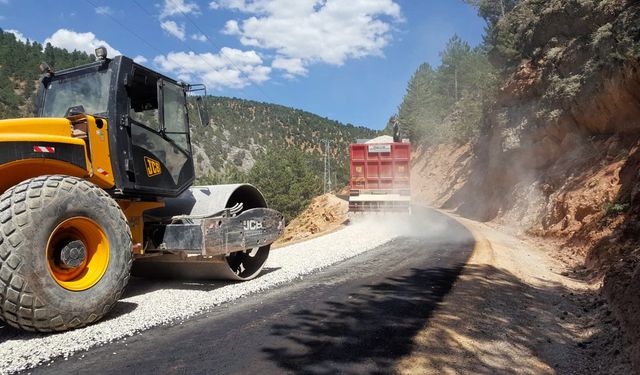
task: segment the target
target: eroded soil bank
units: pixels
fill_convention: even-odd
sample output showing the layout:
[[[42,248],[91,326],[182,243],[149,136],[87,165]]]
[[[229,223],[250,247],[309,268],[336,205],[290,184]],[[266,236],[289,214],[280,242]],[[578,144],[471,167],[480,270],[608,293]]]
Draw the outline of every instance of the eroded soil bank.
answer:
[[[441,313],[416,340],[417,355],[408,359],[401,373],[413,368],[422,370],[436,368],[450,372],[491,370],[506,373],[515,365],[529,373],[584,373],[621,374],[632,373],[631,360],[638,357],[638,277],[637,273],[639,247],[632,228],[638,228],[638,216],[632,206],[636,194],[631,182],[639,175],[636,144],[622,146],[623,140],[617,136],[593,140],[587,151],[564,157],[549,173],[518,182],[512,190],[487,200],[478,200],[484,195],[463,194],[474,174],[477,156],[472,145],[442,145],[419,149],[415,155],[412,179],[414,200],[446,209],[485,223],[466,221],[482,238],[489,239],[480,247]],[[436,341],[450,343],[447,347],[456,349],[431,356]],[[558,178],[558,185],[551,187],[547,185],[554,175]],[[487,207],[498,207],[492,215],[487,215]],[[466,359],[450,364],[455,356]]]

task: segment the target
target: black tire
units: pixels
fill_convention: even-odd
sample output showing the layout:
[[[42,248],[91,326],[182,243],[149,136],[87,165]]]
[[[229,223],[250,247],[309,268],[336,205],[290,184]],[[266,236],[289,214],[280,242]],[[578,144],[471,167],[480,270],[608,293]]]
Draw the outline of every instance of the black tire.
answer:
[[[105,315],[121,296],[129,278],[132,259],[132,243],[130,230],[126,218],[118,205],[106,192],[90,182],[70,176],[53,175],[34,178],[23,182],[11,188],[0,196],[0,318],[10,325],[24,330],[41,332],[62,331],[87,325],[96,321]],[[71,291],[61,286],[54,278],[49,268],[47,249],[50,235],[65,220],[78,217],[89,219],[99,226],[108,241],[108,263],[104,272],[93,286],[81,291]]]

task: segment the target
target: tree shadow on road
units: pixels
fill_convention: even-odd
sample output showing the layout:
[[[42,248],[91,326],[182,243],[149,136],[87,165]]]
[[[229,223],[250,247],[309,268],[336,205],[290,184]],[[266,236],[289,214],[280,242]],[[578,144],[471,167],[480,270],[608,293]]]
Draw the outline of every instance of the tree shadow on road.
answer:
[[[594,337],[578,339],[571,328],[581,324],[581,311],[577,306],[565,304],[562,286],[542,283],[536,287],[525,284],[515,275],[492,266],[471,266],[465,268],[452,300],[443,301],[463,267],[445,268],[415,269],[406,277],[388,279],[383,283],[368,286],[364,292],[351,297],[348,303],[325,302],[315,307],[298,311],[294,321],[272,325],[272,335],[283,337],[285,345],[263,349],[268,358],[284,370],[305,374],[360,373],[378,374],[401,373],[537,374],[544,373],[578,373],[592,365],[589,344]]]
[[[582,323],[581,318],[584,313],[577,304],[572,304],[567,296],[571,293],[560,285],[540,280],[535,286],[524,283],[515,275],[505,270],[486,265],[471,265],[466,268],[454,295],[430,321],[428,326],[415,336],[412,353],[397,364],[397,370],[404,373],[433,373],[516,374],[581,373],[590,366],[586,345],[587,339],[579,337],[576,330]]]
[[[383,283],[368,286],[364,292],[350,296],[349,303],[327,302],[312,310],[305,309],[295,313],[296,320],[286,324],[280,323],[272,326],[272,335],[285,337],[292,345],[263,349],[272,361],[277,362],[281,368],[301,373],[326,374],[338,372],[348,372],[389,373],[397,359],[409,353],[411,349],[412,338],[430,316],[437,305],[448,292],[462,269],[461,265],[454,268],[413,269],[410,276],[388,279]]]

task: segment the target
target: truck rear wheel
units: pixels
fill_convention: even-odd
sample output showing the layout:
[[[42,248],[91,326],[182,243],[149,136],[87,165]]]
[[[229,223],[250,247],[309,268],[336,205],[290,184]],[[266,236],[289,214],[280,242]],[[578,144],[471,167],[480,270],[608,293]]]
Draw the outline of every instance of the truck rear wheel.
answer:
[[[6,191],[0,198],[0,318],[12,326],[27,330],[45,332],[66,330],[81,327],[96,321],[105,315],[120,297],[128,281],[132,258],[132,246],[130,230],[125,217],[118,205],[107,193],[95,185],[75,177],[55,175],[34,178],[23,182]]]

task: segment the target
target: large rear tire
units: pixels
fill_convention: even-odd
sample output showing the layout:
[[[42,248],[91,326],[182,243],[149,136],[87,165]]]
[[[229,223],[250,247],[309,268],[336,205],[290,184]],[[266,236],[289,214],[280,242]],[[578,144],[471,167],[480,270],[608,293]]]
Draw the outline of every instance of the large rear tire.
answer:
[[[105,315],[120,297],[129,279],[132,257],[132,243],[130,230],[125,217],[117,203],[104,191],[94,184],[75,177],[55,175],[34,178],[23,182],[6,191],[0,198],[0,318],[12,326],[26,330],[43,332],[60,331],[81,327],[96,321]]]

